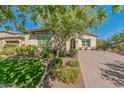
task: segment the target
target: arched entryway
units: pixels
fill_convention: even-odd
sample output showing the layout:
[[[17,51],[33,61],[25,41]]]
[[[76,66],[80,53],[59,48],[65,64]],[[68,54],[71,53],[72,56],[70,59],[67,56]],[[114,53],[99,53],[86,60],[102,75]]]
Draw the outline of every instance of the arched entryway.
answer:
[[[70,48],[76,48],[76,41],[73,37],[70,41]]]

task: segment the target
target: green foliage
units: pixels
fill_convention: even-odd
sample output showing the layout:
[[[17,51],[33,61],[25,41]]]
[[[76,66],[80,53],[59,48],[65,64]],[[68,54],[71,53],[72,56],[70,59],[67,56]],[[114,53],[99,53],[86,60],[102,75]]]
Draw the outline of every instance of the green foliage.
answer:
[[[65,50],[60,50],[59,53],[59,57],[65,57],[66,55],[66,54]]]
[[[37,52],[37,47],[34,45],[28,45],[27,47],[26,45],[26,50],[29,56],[33,56],[31,57],[35,56],[36,50]]]
[[[77,55],[78,51],[77,49],[73,48],[69,50],[71,55],[72,56],[73,56]]]
[[[14,47],[15,48],[11,47],[9,48],[8,46],[8,48],[4,48],[0,53],[2,55],[11,55],[15,53],[16,53],[16,48]]]
[[[64,83],[73,83],[77,80],[79,76],[79,72],[77,70],[70,68],[64,67],[62,67],[53,71],[53,77],[56,78]]]
[[[63,60],[60,58],[56,58],[56,57],[52,59],[51,62],[51,66],[52,70],[57,69],[61,67],[63,63]]]
[[[112,49],[118,49],[118,51],[124,51],[124,46],[116,45],[112,46]]]
[[[111,41],[115,42],[116,43],[124,42],[124,31],[122,31],[116,34],[111,37]]]
[[[73,67],[78,67],[79,64],[77,60],[71,60],[67,62],[67,65]]]
[[[37,84],[38,84],[40,80],[43,75],[45,67],[45,66],[41,61],[33,59],[17,59],[13,60],[11,59],[7,59],[0,62],[0,84],[5,84],[12,87],[25,88],[35,88]]]
[[[43,52],[43,57],[48,59],[52,59],[53,58],[53,54],[49,53],[50,52],[45,52],[44,54]]]
[[[31,45],[25,46],[24,45],[17,47],[16,51],[18,53],[16,54],[22,55],[26,55],[31,57],[35,56],[36,50],[37,52],[37,47],[35,45]]]
[[[44,49],[43,53],[43,57],[48,59],[52,59],[54,56],[53,50],[48,48],[46,49]]]
[[[60,39],[63,39],[63,35],[65,39],[66,39],[71,36],[73,36],[73,33],[78,32],[85,31],[89,28],[93,28],[98,26],[103,23],[106,18],[108,13],[104,10],[103,6],[96,6],[98,5],[92,6],[87,5],[85,6],[72,6],[74,5],[66,6],[67,5],[59,6],[52,5],[50,6],[38,6],[34,5],[30,6],[7,6],[9,5],[5,6],[2,5],[0,8],[0,20],[1,26],[5,27],[8,30],[13,29],[10,24],[9,26],[3,25],[9,22],[11,22],[16,30],[18,30],[24,32],[25,30],[25,26],[27,22],[26,18],[28,14],[29,16],[31,21],[37,25],[39,24],[43,26],[45,29],[49,29],[57,35],[59,35]],[[114,5],[111,9],[112,9],[112,13],[117,13],[121,11],[122,10],[122,6],[118,5]],[[16,14],[13,10],[13,9],[18,12]],[[42,25],[41,23],[42,20]],[[58,32],[59,30],[59,34]]]
[[[28,54],[26,53],[27,49],[26,51],[26,46],[23,45],[18,47],[17,48],[16,50],[17,54],[22,55]]]
[[[7,31],[12,30],[11,26],[5,26],[5,28]]]
[[[115,13],[119,13],[122,9],[122,6],[120,5],[115,5],[112,7],[112,11],[115,15]]]
[[[106,40],[97,40],[96,45],[96,49],[100,49],[105,50],[109,48],[111,48],[111,44]]]
[[[7,6],[9,5],[5,6],[1,6],[1,7],[0,11],[1,9],[0,14],[0,23],[1,25],[0,26],[2,26],[7,30],[12,30],[13,29],[11,25],[12,24],[5,26],[7,25],[2,25],[7,23],[10,22],[12,23],[14,28],[16,28],[16,30],[23,31],[24,29],[24,27],[26,23],[26,15],[27,13],[26,12],[28,12],[28,6]],[[13,10],[14,8],[16,12],[17,10],[17,12],[16,14]],[[25,8],[23,7],[27,7]],[[23,10],[25,9],[25,11]],[[22,16],[23,14],[23,18]]]
[[[4,48],[15,48],[17,46],[15,44],[7,43],[4,45]]]
[[[37,47],[35,45],[31,45],[25,46],[24,45],[16,47],[14,45],[8,44],[6,45],[5,46],[5,47],[1,52],[0,54],[7,55],[11,55],[15,53],[21,56],[22,55],[26,55],[30,57],[31,57],[35,56],[36,50],[37,52]]]

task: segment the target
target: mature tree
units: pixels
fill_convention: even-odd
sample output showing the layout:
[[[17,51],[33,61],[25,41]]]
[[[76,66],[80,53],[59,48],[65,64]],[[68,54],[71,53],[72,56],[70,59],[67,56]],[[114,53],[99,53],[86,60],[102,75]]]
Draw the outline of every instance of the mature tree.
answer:
[[[66,41],[71,37],[75,36],[75,34],[81,34],[86,33],[89,29],[96,28],[100,25],[104,23],[106,20],[108,15],[106,11],[103,8],[103,6],[1,6],[0,9],[0,23],[1,25],[6,23],[10,22],[14,24],[17,30],[19,30],[23,32],[25,31],[26,19],[27,14],[30,15],[30,19],[36,24],[41,24],[42,28],[42,29],[46,29],[50,30],[53,35],[55,41],[53,42],[56,42],[56,47],[60,49],[62,49]],[[122,8],[122,6],[112,6],[112,13],[118,13]],[[8,30],[12,28],[9,26],[4,27]],[[16,14],[15,12],[16,10]]]
[[[24,32],[25,30],[25,28],[24,28],[26,24],[26,13],[28,9],[27,8],[29,7],[25,6],[0,6],[0,27],[3,26],[5,26],[5,29],[8,30],[12,30],[13,29],[12,26],[13,25],[15,29],[16,27],[16,30]],[[12,23],[10,24],[8,26],[8,23]]]
[[[50,30],[52,32],[56,45],[57,48],[62,49],[66,42],[70,37],[74,37],[76,33],[77,34],[80,35],[87,32],[89,29],[96,28],[100,25],[104,23],[106,20],[108,15],[106,11],[103,8],[103,6],[43,6],[38,8],[34,8],[34,6],[32,6],[31,15],[35,15],[34,19],[35,18],[39,18],[37,20],[42,22],[42,28]],[[117,13],[121,10],[121,6],[113,6],[112,11],[113,13]],[[36,22],[36,19],[33,21]]]

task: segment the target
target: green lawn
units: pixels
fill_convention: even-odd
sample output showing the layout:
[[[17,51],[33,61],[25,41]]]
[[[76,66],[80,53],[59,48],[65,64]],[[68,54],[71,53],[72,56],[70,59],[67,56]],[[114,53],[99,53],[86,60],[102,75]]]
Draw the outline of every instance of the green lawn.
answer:
[[[8,59],[10,60],[5,59],[7,60],[0,61],[0,84],[2,84],[14,87],[25,88],[32,88],[36,87],[36,86],[40,80],[43,74],[45,67],[45,66],[41,61],[32,59],[19,59],[21,60],[17,59],[14,60],[10,59],[12,60]]]

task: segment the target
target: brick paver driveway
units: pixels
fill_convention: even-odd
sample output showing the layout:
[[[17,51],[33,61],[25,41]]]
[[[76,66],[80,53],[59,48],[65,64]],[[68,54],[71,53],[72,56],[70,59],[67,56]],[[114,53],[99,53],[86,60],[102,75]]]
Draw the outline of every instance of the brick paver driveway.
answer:
[[[80,65],[83,78],[84,79],[85,87],[87,87],[92,88],[90,87],[99,88],[105,88],[120,87],[124,87],[124,56],[122,56],[118,54],[102,51],[79,51],[78,56],[79,61]]]

